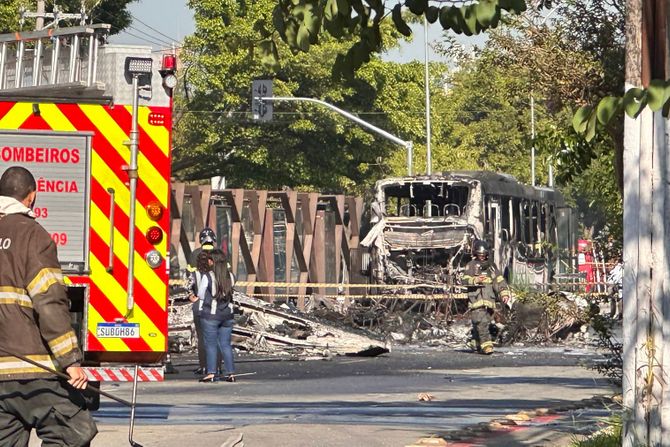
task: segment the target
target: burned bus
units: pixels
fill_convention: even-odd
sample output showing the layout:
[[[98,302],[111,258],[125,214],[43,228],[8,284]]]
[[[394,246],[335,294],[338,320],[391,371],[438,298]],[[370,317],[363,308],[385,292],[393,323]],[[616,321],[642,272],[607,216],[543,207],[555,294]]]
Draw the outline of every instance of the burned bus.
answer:
[[[362,269],[371,284],[403,285],[403,287],[385,289],[385,293],[407,293],[408,285],[415,285],[414,292],[448,291],[450,286],[457,285],[466,263],[470,260],[472,242],[477,239],[486,240],[491,248],[491,256],[510,284],[536,286],[542,288],[553,281],[556,274],[570,271],[574,252],[574,227],[571,210],[565,203],[562,195],[557,189],[524,185],[510,175],[481,171],[454,171],[428,176],[389,178],[376,182],[370,210],[370,228],[362,242]]]

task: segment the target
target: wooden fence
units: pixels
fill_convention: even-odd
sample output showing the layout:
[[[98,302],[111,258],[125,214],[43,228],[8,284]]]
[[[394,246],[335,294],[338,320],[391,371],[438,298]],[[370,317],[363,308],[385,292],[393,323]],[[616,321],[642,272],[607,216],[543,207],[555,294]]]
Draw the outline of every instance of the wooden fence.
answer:
[[[182,183],[172,183],[171,212],[172,221],[171,234],[171,267],[173,274],[186,267],[192,252],[198,245],[198,233],[205,227],[213,228],[217,235],[217,246],[227,253],[233,272],[239,281],[252,282],[268,282],[274,284],[261,286],[251,285],[245,286],[247,294],[261,296],[269,302],[295,297],[298,308],[304,309],[306,296],[311,294],[324,295],[341,295],[348,305],[347,294],[358,293],[358,288],[313,286],[310,284],[359,284],[364,282],[360,272],[359,245],[363,199],[359,197],[290,191],[278,191],[231,189],[213,191],[209,185],[193,185]],[[284,287],[281,283],[293,283],[292,287]]]

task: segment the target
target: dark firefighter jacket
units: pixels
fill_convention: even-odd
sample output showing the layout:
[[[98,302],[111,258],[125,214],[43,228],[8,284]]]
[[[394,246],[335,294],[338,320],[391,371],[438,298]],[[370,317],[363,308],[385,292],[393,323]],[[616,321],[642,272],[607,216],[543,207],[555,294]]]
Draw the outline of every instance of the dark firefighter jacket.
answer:
[[[54,369],[63,369],[81,361],[81,355],[75,334],[71,327],[68,301],[55,245],[46,230],[31,217],[31,211],[13,198],[0,196],[0,381],[9,380],[53,377],[50,373],[10,355],[15,352]]]
[[[470,302],[469,306],[473,309],[484,307],[491,308],[495,308],[495,304],[496,298],[505,303],[511,298],[511,293],[507,283],[495,265],[491,262],[483,263],[475,258],[467,264],[465,270],[463,278],[463,284],[470,286],[468,293]]]

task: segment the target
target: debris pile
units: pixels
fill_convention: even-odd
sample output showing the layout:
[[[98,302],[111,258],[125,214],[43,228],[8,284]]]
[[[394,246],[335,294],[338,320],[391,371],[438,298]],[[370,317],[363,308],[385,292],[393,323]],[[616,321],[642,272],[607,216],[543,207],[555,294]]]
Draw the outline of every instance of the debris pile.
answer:
[[[384,341],[376,338],[367,333],[346,328],[308,316],[285,304],[277,306],[235,291],[234,300],[237,309],[233,334],[233,347],[249,352],[268,354],[312,355],[327,357],[331,355],[361,355],[372,356],[381,354],[389,351],[389,345]],[[169,334],[169,346],[171,352],[182,352],[196,348],[197,341],[190,303],[187,298],[187,293],[180,281],[174,281],[170,293]]]
[[[418,344],[428,346],[461,346],[470,339],[471,324],[466,300],[402,300],[390,298],[383,300],[354,302],[346,310],[334,305],[324,305],[323,300],[312,298],[309,314],[302,313],[290,304],[273,305],[235,291],[234,300],[241,314],[237,315],[233,333],[233,343],[236,348],[255,353],[328,356],[333,355],[377,355],[388,351],[393,344]],[[549,293],[516,291],[517,301],[511,311],[506,308],[495,311],[491,328],[500,344],[553,342],[567,340],[577,343],[593,342],[597,336],[588,324],[594,314],[596,305],[582,297],[566,292],[553,292]],[[169,336],[171,353],[193,349],[197,344],[190,303],[180,281],[175,281],[172,287],[170,301]]]
[[[464,300],[454,300],[441,306],[438,302],[413,302],[407,299],[400,306],[395,298],[371,303],[358,303],[351,306],[345,314],[334,314],[319,307],[313,312],[323,318],[335,319],[341,323],[376,333],[393,343],[399,344],[410,343],[434,346],[446,345],[451,346],[463,344],[470,339],[471,324],[467,304]],[[497,334],[498,342],[505,344],[519,342],[542,343],[571,339],[578,342],[583,341],[593,335],[591,330],[584,330],[594,312],[593,305],[585,299],[571,293],[555,292],[550,293],[532,292],[519,292],[513,309],[501,308],[496,311],[492,320],[492,332]]]

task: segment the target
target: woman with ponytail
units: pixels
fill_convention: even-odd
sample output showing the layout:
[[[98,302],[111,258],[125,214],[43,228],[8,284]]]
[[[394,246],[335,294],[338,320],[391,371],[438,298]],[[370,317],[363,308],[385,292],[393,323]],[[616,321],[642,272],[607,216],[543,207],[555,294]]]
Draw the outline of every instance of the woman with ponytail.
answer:
[[[215,249],[208,252],[211,269],[210,276],[211,280],[209,286],[203,295],[200,310],[201,325],[204,333],[207,367],[207,375],[199,381],[206,382],[215,382],[219,380],[217,376],[217,353],[220,348],[223,358],[225,371],[224,380],[234,383],[234,359],[231,341],[233,324],[233,290],[234,278],[228,267],[226,256],[220,249]]]

